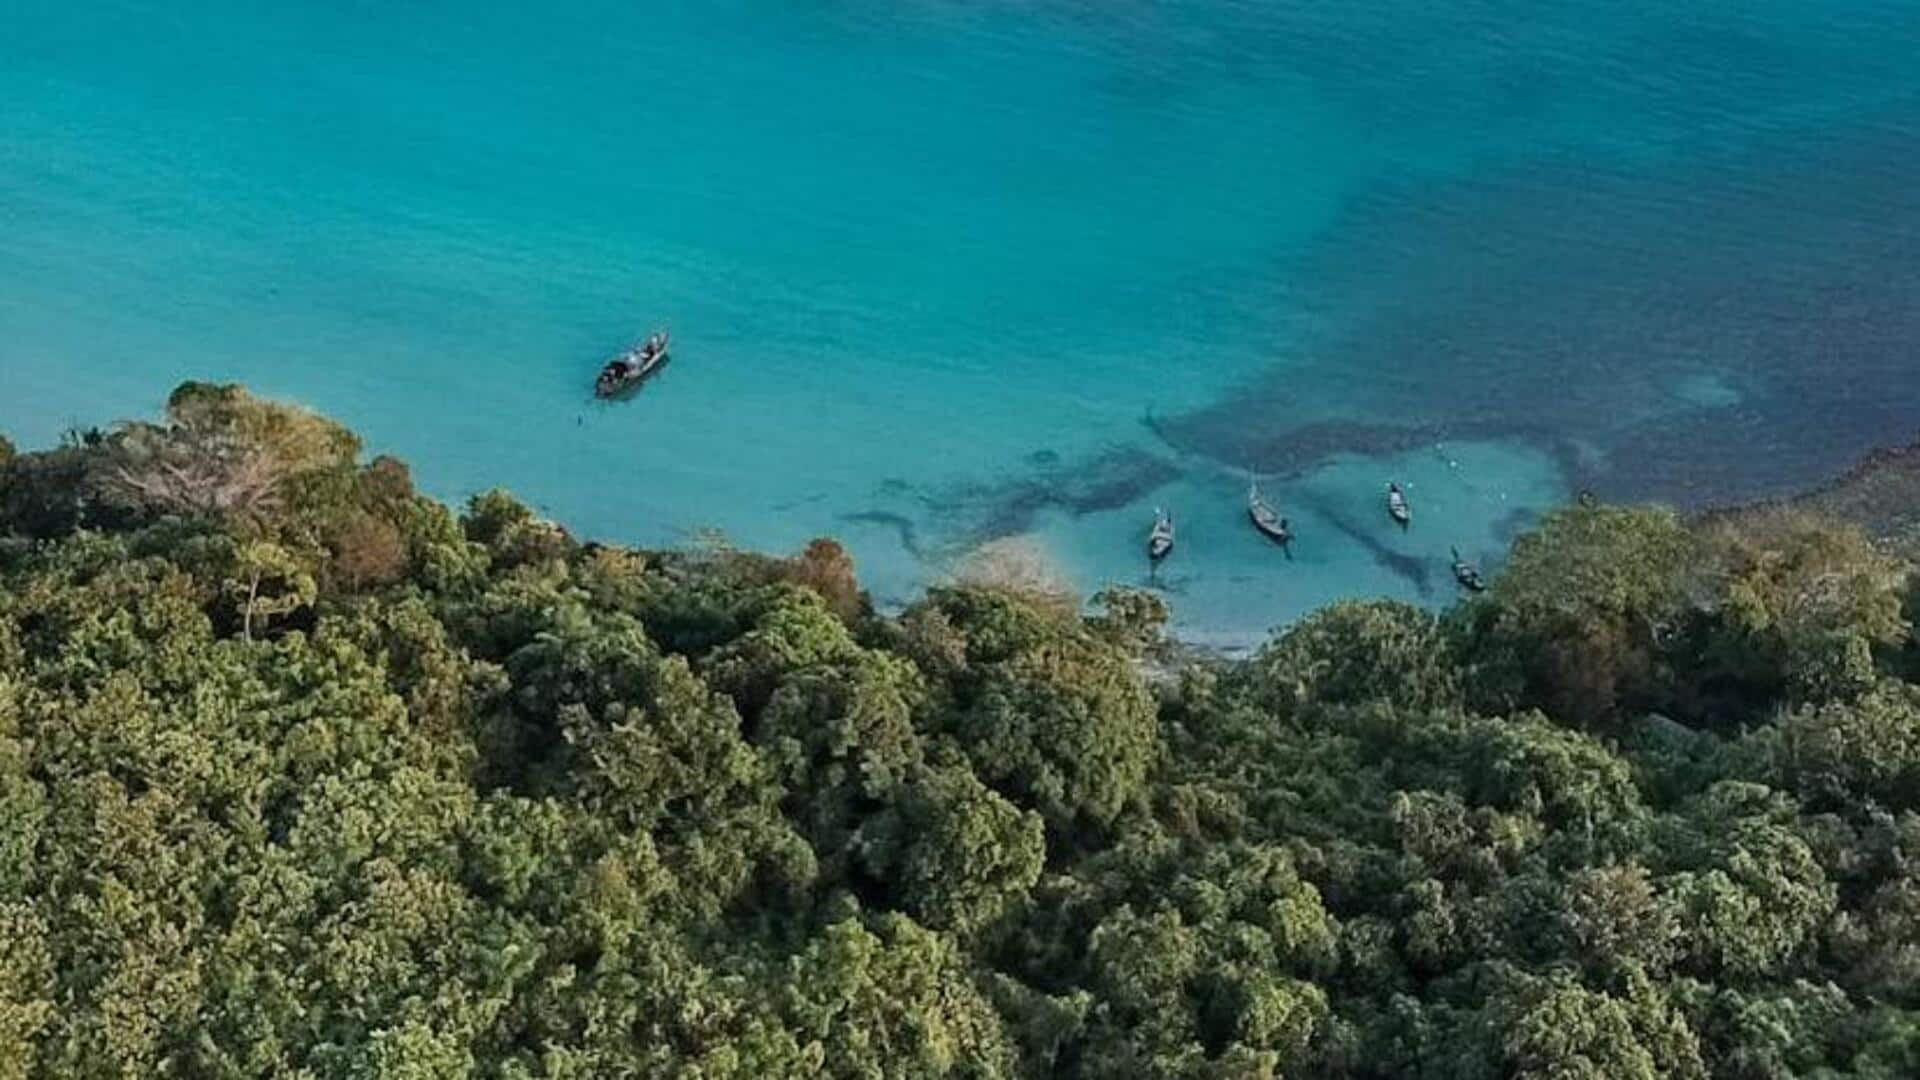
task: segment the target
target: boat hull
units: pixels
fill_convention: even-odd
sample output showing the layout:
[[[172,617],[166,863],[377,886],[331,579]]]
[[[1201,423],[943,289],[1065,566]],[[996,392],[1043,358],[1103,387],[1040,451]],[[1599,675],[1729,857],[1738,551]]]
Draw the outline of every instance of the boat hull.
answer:
[[[622,397],[637,390],[667,365],[670,355],[663,352],[644,362],[633,373],[609,378],[604,376],[595,382],[595,396],[602,399],[612,399]]]
[[[1156,510],[1155,520],[1147,539],[1147,553],[1151,564],[1156,565],[1173,552],[1175,541],[1174,525],[1172,516],[1160,510]]]
[[[1273,542],[1282,546],[1290,544],[1292,538],[1290,532],[1279,525],[1270,511],[1264,515],[1257,509],[1249,508],[1248,515],[1250,521],[1256,530]]]
[[[1411,513],[1410,506],[1403,493],[1397,485],[1389,485],[1387,497],[1387,511],[1390,517],[1403,529],[1410,525]]]

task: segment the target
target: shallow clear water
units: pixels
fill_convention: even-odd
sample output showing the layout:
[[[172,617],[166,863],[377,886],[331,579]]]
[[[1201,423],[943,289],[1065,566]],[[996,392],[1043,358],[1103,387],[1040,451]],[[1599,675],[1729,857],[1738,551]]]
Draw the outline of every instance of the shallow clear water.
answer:
[[[1163,2],[562,3],[509,14],[460,5],[54,4],[23,0],[0,37],[0,429],[42,445],[68,426],[148,412],[184,377],[235,379],[342,417],[450,500],[499,482],[586,534],[657,545],[715,526],[745,545],[783,549],[825,532],[846,538],[879,597],[900,600],[986,535],[1035,533],[1083,588],[1146,580],[1142,548],[1153,505],[1175,509],[1182,543],[1159,577],[1188,633],[1237,642],[1341,594],[1448,599],[1447,549],[1494,561],[1516,527],[1575,488],[1691,502],[1800,484],[1920,425],[1920,90],[1920,5],[1879,0],[1678,5]],[[604,356],[660,323],[673,327],[676,363],[633,401],[602,407],[585,392]],[[1241,515],[1248,467],[1300,533],[1292,562],[1251,532]],[[1386,522],[1380,494],[1388,478],[1409,488],[1417,519],[1404,535]]]

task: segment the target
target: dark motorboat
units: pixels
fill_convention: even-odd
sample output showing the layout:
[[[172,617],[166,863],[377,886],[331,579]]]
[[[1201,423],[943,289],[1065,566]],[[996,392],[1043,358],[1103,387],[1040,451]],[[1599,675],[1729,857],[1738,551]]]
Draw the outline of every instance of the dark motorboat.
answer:
[[[1390,517],[1404,529],[1409,526],[1411,517],[1410,507],[1400,487],[1395,483],[1389,483],[1387,489],[1387,509]]]
[[[1172,516],[1164,510],[1156,508],[1154,525],[1150,531],[1147,543],[1147,552],[1151,563],[1156,565],[1171,553],[1175,544],[1175,534]]]
[[[1453,555],[1452,572],[1459,585],[1468,592],[1477,593],[1485,591],[1487,584],[1482,574],[1476,567],[1464,560],[1456,548],[1451,550]]]
[[[639,345],[629,349],[603,366],[595,380],[594,391],[596,396],[603,399],[615,397],[635,389],[664,366],[668,359],[669,336],[664,330],[653,334]]]
[[[1248,498],[1248,515],[1257,531],[1282,547],[1291,559],[1290,543],[1292,538],[1289,520],[1280,516],[1261,495],[1256,481],[1250,479]]]

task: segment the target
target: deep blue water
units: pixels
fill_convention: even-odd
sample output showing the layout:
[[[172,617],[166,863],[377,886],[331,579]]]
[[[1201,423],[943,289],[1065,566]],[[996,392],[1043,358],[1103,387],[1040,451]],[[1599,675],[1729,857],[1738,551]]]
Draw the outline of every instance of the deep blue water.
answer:
[[[1920,408],[1920,3],[1294,3],[1227,0],[560,3],[500,12],[469,4],[16,3],[0,36],[0,430],[45,445],[67,427],[151,412],[181,378],[229,378],[334,414],[412,463],[425,489],[453,500],[499,482],[585,534],[649,544],[678,542],[712,527],[749,546],[788,549],[821,532],[844,537],[882,600],[902,600],[983,537],[1031,533],[1083,588],[1146,580],[1142,544],[1153,505],[1174,508],[1182,545],[1160,576],[1188,633],[1241,641],[1333,597],[1369,593],[1445,602],[1449,546],[1495,561],[1514,529],[1576,488],[1688,502],[1771,491],[1817,479],[1873,444],[1914,437]],[[659,323],[674,329],[676,363],[633,401],[601,407],[585,391],[604,356]],[[1289,563],[1242,519],[1246,469],[1256,468],[1301,535]],[[1387,527],[1379,493],[1390,478],[1409,488],[1417,520],[1405,535]]]

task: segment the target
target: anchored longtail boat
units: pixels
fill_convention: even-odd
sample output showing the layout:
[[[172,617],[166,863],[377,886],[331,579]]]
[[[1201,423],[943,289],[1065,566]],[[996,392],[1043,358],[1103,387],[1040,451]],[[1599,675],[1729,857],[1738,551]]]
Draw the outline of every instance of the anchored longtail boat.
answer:
[[[1410,507],[1400,487],[1395,483],[1389,483],[1387,489],[1387,509],[1390,517],[1404,529],[1409,526],[1411,517]]]
[[[1466,590],[1473,593],[1483,592],[1488,586],[1479,570],[1461,556],[1457,548],[1452,548],[1452,572],[1459,585]]]
[[[595,396],[604,399],[616,397],[635,389],[664,366],[668,359],[669,336],[664,330],[650,336],[641,344],[629,349],[603,366],[595,380]]]
[[[1289,520],[1281,517],[1261,495],[1255,479],[1250,478],[1248,496],[1248,515],[1256,530],[1282,547],[1291,559],[1290,543],[1292,538]]]
[[[1175,544],[1175,534],[1173,520],[1171,514],[1156,507],[1155,520],[1147,539],[1147,552],[1151,564],[1156,565],[1172,552]]]

